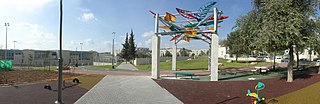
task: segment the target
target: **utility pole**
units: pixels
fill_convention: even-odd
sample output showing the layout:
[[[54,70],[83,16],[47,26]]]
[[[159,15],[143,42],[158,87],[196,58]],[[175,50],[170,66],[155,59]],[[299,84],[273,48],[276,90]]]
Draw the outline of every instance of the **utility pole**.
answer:
[[[112,32],[113,36],[112,47],[112,69],[116,69],[114,67],[114,55],[115,57],[114,52],[114,44],[115,32]]]

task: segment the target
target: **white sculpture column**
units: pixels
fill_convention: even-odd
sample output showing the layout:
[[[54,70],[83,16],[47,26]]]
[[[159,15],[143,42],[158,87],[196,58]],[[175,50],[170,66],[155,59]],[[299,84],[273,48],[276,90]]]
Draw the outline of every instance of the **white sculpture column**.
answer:
[[[217,26],[218,28],[217,23],[218,25],[217,21],[218,23],[217,16],[217,8],[214,8],[214,32],[211,37],[212,38],[211,43],[211,58],[210,56],[211,60],[211,73],[210,77],[211,76],[210,80],[213,81],[218,81],[218,42],[219,38],[217,32]]]
[[[177,52],[177,47],[176,40],[173,41],[172,55],[172,70],[175,71],[176,71],[176,66]]]
[[[211,69],[211,44],[209,44],[209,49],[207,53],[208,53],[208,71],[212,70]]]
[[[155,33],[152,38],[152,78],[157,79],[159,78],[160,74],[159,66],[160,60],[160,38],[157,33],[158,33],[159,19],[158,21],[159,15],[160,14],[156,14],[155,29]]]

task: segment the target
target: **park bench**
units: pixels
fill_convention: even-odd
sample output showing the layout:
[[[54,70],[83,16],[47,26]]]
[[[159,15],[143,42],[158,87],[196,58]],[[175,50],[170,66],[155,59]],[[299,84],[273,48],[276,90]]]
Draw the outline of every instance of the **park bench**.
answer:
[[[194,76],[196,75],[192,72],[173,72],[173,74],[175,74],[176,79],[178,75],[187,76],[191,76],[191,80],[193,76]]]

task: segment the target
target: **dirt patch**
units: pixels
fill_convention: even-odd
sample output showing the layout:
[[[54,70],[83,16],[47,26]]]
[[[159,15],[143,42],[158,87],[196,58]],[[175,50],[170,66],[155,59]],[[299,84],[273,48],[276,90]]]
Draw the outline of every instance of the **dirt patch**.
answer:
[[[0,74],[0,84],[13,84],[30,83],[43,82],[47,80],[48,79],[53,79],[58,77],[58,73],[57,71],[39,70],[12,70],[14,71],[9,71],[5,72],[1,71]],[[79,76],[78,75],[78,74],[63,73],[63,77]]]
[[[160,86],[166,89],[184,103],[187,104],[227,104],[250,104],[250,97],[245,96],[249,88],[253,92],[255,92],[254,87],[258,81],[263,82],[266,86],[265,90],[259,91],[259,96],[264,98],[269,99],[283,95],[303,88],[307,86],[320,81],[320,75],[315,74],[311,74],[306,76],[304,75],[295,76],[294,82],[290,83],[286,82],[286,78],[276,78],[260,80],[252,81],[229,81],[207,82],[201,81],[179,80],[167,80],[165,79],[155,80]]]

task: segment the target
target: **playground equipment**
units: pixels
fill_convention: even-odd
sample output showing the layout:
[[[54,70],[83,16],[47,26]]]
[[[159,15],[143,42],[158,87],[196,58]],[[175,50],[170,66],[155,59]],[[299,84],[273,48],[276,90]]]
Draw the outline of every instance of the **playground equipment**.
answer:
[[[259,91],[264,89],[265,87],[265,86],[262,82],[258,82],[258,83],[255,87],[255,89],[257,93],[251,93],[250,89],[249,91],[248,89],[246,96],[250,96],[251,98],[252,104],[256,104],[265,100],[265,98],[260,98],[258,94]]]
[[[172,37],[169,41],[173,41],[172,62],[172,70],[176,70],[176,68],[177,44],[182,40],[189,42],[193,39],[194,40],[201,40],[209,44],[210,55],[208,64],[209,62],[208,70],[212,69],[211,72],[211,81],[218,81],[218,41],[217,28],[219,27],[218,24],[224,22],[222,21],[230,16],[221,16],[223,11],[219,11],[215,8],[211,9],[217,2],[208,2],[200,8],[197,12],[193,12],[188,10],[184,10],[176,7],[178,14],[173,14],[166,12],[166,15],[160,15],[150,10],[148,11],[155,17],[155,34],[152,38],[152,76],[155,80],[159,78],[159,66],[160,40],[160,36],[164,36],[168,35]],[[159,20],[162,24],[162,26],[159,26]],[[159,28],[162,29],[163,32],[159,32]],[[176,18],[180,16],[183,18]]]
[[[74,75],[73,77],[69,77],[63,78],[63,80],[62,87],[65,88],[66,88],[65,81],[69,80],[73,82],[74,83],[79,84],[80,82],[80,81],[76,76],[75,74]],[[52,90],[52,88],[50,84],[46,84],[45,84],[44,88],[50,90]],[[53,78],[55,79],[47,79],[47,82],[49,83],[54,81],[58,81],[58,78]],[[73,68],[73,72],[71,72],[72,68],[71,70],[69,66],[69,73],[74,73],[75,73],[75,72],[75,68]]]

